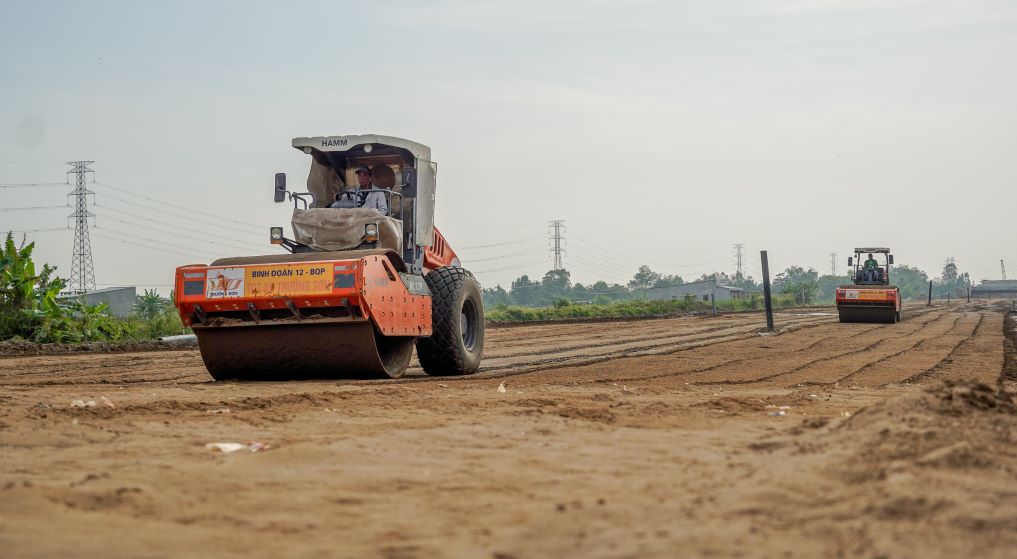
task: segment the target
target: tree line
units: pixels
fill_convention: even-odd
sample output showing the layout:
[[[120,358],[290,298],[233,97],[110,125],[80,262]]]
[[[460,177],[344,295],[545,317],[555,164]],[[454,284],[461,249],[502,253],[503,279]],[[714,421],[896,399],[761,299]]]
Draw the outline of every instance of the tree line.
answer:
[[[742,288],[749,298],[762,293],[762,285],[751,276],[718,272],[703,275],[688,282],[681,276],[658,273],[646,264],[637,269],[632,278],[624,284],[599,281],[587,284],[573,283],[568,269],[548,270],[541,279],[532,279],[527,275],[520,276],[505,289],[500,284],[482,291],[485,307],[511,306],[534,307],[559,306],[573,304],[589,304],[602,305],[619,301],[642,300],[650,298],[652,290],[697,281],[715,280],[718,284]],[[801,305],[834,301],[836,287],[852,283],[850,275],[821,275],[816,269],[790,265],[771,279],[771,292],[793,297],[795,304]],[[902,265],[893,266],[890,282],[900,288],[903,299],[919,299],[927,296],[931,278],[934,297],[961,296],[971,285],[969,274],[960,272],[953,262],[946,264],[938,276],[933,277],[917,267]]]

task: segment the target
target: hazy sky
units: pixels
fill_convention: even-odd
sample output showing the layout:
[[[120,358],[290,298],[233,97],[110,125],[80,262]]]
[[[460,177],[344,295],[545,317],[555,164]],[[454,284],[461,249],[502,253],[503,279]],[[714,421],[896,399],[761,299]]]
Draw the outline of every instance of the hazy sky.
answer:
[[[746,243],[746,271],[758,278],[758,250],[767,249],[775,270],[795,263],[829,273],[831,252],[839,253],[839,272],[854,245],[892,246],[897,260],[937,274],[948,256],[975,279],[998,279],[1001,257],[1017,272],[1017,2],[844,1],[484,2],[3,2],[0,9],[0,183],[63,182],[68,160],[95,160],[97,216],[92,245],[98,284],[169,285],[175,266],[228,255],[274,252],[265,242],[268,226],[289,223],[289,207],[271,203],[272,174],[285,170],[293,186],[305,181],[309,158],[288,146],[294,136],[380,133],[430,144],[438,171],[437,224],[455,248],[461,257],[487,287],[525,274],[540,277],[549,267],[547,220],[567,219],[567,266],[576,281],[626,281],[641,262],[688,279],[713,270],[734,271],[733,243]],[[0,188],[0,209],[63,204],[68,187]],[[0,228],[25,230],[63,227],[69,208],[0,212]],[[71,231],[33,232],[39,259],[70,273]]]

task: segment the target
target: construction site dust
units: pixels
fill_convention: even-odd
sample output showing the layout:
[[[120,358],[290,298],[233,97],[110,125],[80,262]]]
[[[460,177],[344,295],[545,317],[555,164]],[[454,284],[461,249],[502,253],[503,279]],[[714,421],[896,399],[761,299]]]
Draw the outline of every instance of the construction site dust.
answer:
[[[402,379],[265,382],[212,381],[197,349],[65,352],[30,356],[12,346],[0,363],[0,544],[5,556],[452,557],[843,557],[1010,556],[1017,541],[1017,410],[1012,395],[1017,383],[1014,324],[1003,304],[905,305],[900,323],[839,323],[835,311],[777,312],[777,333],[766,333],[761,313],[487,328],[483,364],[474,376],[427,376],[414,358]]]

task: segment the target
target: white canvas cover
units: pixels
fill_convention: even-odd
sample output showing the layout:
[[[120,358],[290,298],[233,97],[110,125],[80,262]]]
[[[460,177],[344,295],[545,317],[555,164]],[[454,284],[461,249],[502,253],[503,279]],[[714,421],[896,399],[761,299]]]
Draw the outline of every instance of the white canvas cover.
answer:
[[[376,210],[366,208],[344,209],[324,208],[294,209],[291,223],[294,237],[297,242],[322,250],[336,251],[353,249],[361,243],[367,224],[377,223],[379,231],[379,247],[393,250],[401,254],[402,250],[402,223],[398,220],[379,214]]]
[[[312,207],[324,208],[331,204],[335,199],[336,194],[345,191],[346,187],[342,178],[329,167],[320,163],[316,160],[312,158],[310,171],[307,181],[307,190],[312,194],[314,199]]]

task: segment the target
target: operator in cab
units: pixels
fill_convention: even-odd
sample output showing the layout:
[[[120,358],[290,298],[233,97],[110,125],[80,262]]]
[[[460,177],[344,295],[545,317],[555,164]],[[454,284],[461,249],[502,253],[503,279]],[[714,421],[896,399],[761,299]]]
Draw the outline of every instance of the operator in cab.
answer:
[[[863,269],[864,275],[867,281],[875,281],[879,268],[878,262],[874,259],[873,254],[870,253],[867,260],[863,264]]]
[[[352,190],[336,194],[336,201],[329,207],[336,208],[368,208],[377,210],[382,215],[388,215],[388,203],[384,193],[371,182],[372,172],[369,167],[362,165],[356,169],[358,185]]]

